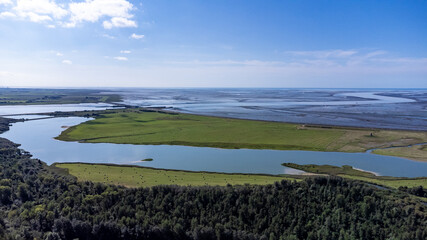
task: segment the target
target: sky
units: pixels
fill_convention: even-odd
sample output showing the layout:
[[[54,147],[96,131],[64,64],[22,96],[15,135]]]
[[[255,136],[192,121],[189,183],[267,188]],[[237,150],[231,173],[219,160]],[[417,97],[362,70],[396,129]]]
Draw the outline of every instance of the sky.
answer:
[[[386,0],[382,1],[370,0],[347,1],[301,0],[262,1],[244,0],[144,0],[140,1],[120,0],[0,0],[0,87],[261,87],[306,88],[427,88],[427,0]]]

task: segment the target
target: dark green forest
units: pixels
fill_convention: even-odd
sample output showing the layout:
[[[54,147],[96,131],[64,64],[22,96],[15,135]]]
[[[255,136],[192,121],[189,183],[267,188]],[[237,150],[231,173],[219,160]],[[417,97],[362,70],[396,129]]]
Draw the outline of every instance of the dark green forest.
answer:
[[[87,182],[79,182],[73,177],[59,169],[48,166],[6,139],[0,139],[0,239],[190,239],[421,239],[427,239],[427,205],[411,197],[407,192],[424,190],[417,189],[401,191],[382,190],[370,185],[335,177],[308,178],[300,182],[281,181],[272,185],[258,186],[194,187],[160,186],[149,188],[128,189],[123,187]]]

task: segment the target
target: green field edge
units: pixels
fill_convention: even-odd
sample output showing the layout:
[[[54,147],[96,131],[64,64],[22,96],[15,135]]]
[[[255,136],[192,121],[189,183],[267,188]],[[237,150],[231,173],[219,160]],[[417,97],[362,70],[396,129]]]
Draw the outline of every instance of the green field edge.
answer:
[[[95,100],[75,101],[74,100],[68,101],[69,100],[53,101],[27,102],[12,102],[14,101],[6,102],[0,102],[0,106],[19,106],[44,105],[53,105],[70,104],[91,103],[108,103],[112,104],[115,103],[119,103],[122,101],[122,97],[120,95],[116,94],[111,94],[113,95],[98,95],[96,96],[101,96],[106,99]]]
[[[123,99],[121,95],[109,90],[85,89],[78,88],[74,89],[61,88],[55,89],[26,88],[21,88],[0,88],[0,106],[4,106],[11,105],[9,106],[26,105],[40,105],[63,104],[95,103],[108,103],[121,102]]]
[[[413,148],[415,146],[413,145],[409,146],[393,146],[386,148],[382,148],[374,149],[370,152],[373,154],[375,154],[385,156],[390,156],[403,158],[408,159],[413,161],[422,162],[427,162],[427,157],[420,157],[415,156],[411,155],[411,156],[401,153],[394,151],[391,152],[387,151],[388,149],[392,148],[398,150],[409,148]],[[423,148],[427,148],[427,143],[425,142],[421,143],[418,143],[423,145],[420,145],[425,147]],[[427,156],[427,151],[425,150],[424,149],[426,156]]]
[[[105,181],[97,181],[94,174],[89,176],[93,179],[83,179],[77,174],[72,173],[69,166],[83,166],[98,167],[96,166],[110,167],[127,170],[136,169],[143,171],[148,170],[159,173],[163,172],[170,173],[176,173],[188,175],[190,177],[197,177],[201,180],[204,174],[212,176],[222,176],[232,177],[228,181],[234,177],[252,177],[256,179],[258,177],[263,178],[267,178],[268,183],[261,182],[257,183],[253,183],[253,181],[242,181],[236,184],[232,184],[227,181],[223,181],[222,184],[209,184],[207,185],[214,186],[239,185],[243,185],[247,184],[252,185],[259,185],[272,184],[272,183],[284,180],[293,181],[300,181],[309,176],[280,174],[281,175],[265,174],[235,173],[214,172],[206,171],[195,171],[171,169],[157,168],[141,166],[104,163],[97,163],[72,162],[68,163],[53,163],[50,167],[61,169],[67,173],[75,177],[80,181],[88,181],[106,183]],[[137,184],[136,179],[133,184],[125,184],[121,181],[116,179],[116,181],[111,184],[124,186],[132,188],[139,187],[148,187],[162,185],[198,186],[203,186],[206,184],[200,184],[201,182],[194,184],[187,182],[164,184]],[[112,172],[106,172],[101,174],[112,175]]]
[[[79,181],[86,181],[123,186],[128,188],[151,187],[163,185],[192,186],[206,186],[249,185],[267,185],[284,180],[289,181],[301,181],[307,178],[316,177],[339,177],[372,185],[384,188],[384,190],[399,191],[399,187],[409,187],[409,188],[421,186],[427,189],[427,177],[410,178],[400,177],[375,176],[371,177],[343,174],[320,174],[307,171],[308,175],[296,175],[282,174],[278,175],[270,174],[231,173],[217,172],[180,170],[172,169],[157,168],[141,166],[104,163],[95,163],[74,162],[70,163],[55,163],[48,167],[56,170],[56,172],[73,176]],[[115,169],[108,169],[108,171],[99,172],[98,176],[114,175],[119,169],[130,170],[137,169],[142,171],[147,170],[153,171],[156,174],[150,183],[142,184],[138,184],[135,179],[130,183],[125,180],[118,180],[117,178],[113,181],[97,180],[96,174],[86,175],[90,178],[84,178],[78,174],[73,173],[70,166],[80,166],[81,170],[84,166],[95,167],[99,166],[117,168]],[[188,175],[194,181],[161,184],[163,183],[157,183],[158,178],[166,176],[168,179],[172,174],[170,173],[175,173]],[[204,184],[201,182],[206,180],[204,174],[207,176],[221,177],[228,176],[232,178],[222,180],[220,183]],[[427,198],[409,194],[411,198],[427,202]],[[233,177],[253,177],[253,179],[233,179]],[[236,184],[232,182],[239,180]],[[96,168],[96,171],[101,170]],[[163,171],[166,174],[162,175]],[[135,172],[134,175],[139,174]],[[317,165],[321,167],[323,165]]]
[[[68,133],[73,131],[78,125],[69,127],[63,131],[56,137],[54,139],[67,142],[92,143],[104,143],[117,144],[140,145],[162,145],[179,146],[200,147],[204,147],[226,149],[243,149],[266,150],[280,150],[303,151],[328,152],[358,153],[366,153],[367,151],[374,150],[368,153],[373,154],[385,156],[389,156],[407,159],[408,160],[420,162],[426,162],[427,160],[417,158],[413,158],[402,155],[385,154],[377,152],[377,150],[387,149],[391,147],[396,148],[405,148],[409,146],[405,145],[392,145],[382,148],[376,148],[368,149],[361,151],[353,151],[349,150],[341,151],[339,150],[331,151],[320,148],[315,148],[292,145],[266,144],[243,144],[219,142],[200,142],[178,141],[147,142],[133,143],[121,143],[109,141],[102,141],[101,139],[107,138],[109,139],[120,138],[124,136],[109,136],[94,138],[76,139],[69,137]],[[358,130],[359,128],[342,128],[338,127],[335,129],[343,129]],[[143,136],[143,134],[135,134],[134,136]],[[365,130],[367,129],[360,128],[361,129]]]
[[[271,150],[288,150],[307,151],[330,152],[320,148],[314,148],[291,145],[262,144],[241,144],[221,142],[200,142],[178,141],[171,141],[151,142],[129,143],[122,143],[107,141],[95,141],[105,138],[114,139],[124,137],[122,136],[105,137],[95,138],[89,138],[77,140],[69,137],[66,133],[72,131],[75,126],[72,126],[65,130],[58,136],[53,139],[69,142],[90,143],[105,143],[116,144],[139,145],[164,145],[177,146],[200,147],[204,147],[226,149],[238,149]],[[143,136],[142,135],[132,135],[135,136]],[[350,153],[354,151],[345,151]]]
[[[284,163],[283,166],[289,167],[311,173],[320,174],[327,174],[331,176],[337,176],[354,180],[358,180],[369,183],[388,188],[396,189],[400,187],[411,187],[422,186],[423,188],[427,188],[427,177],[419,177],[413,178],[401,177],[381,176],[377,176],[369,172],[361,171],[353,168],[349,166],[345,166],[340,167],[328,165],[313,165],[315,164],[302,165],[291,163]],[[345,168],[350,167],[351,169]]]
[[[174,172],[195,173],[215,174],[234,175],[243,175],[256,176],[277,177],[279,178],[284,177],[288,177],[301,179],[305,177],[304,175],[279,174],[254,173],[229,173],[225,172],[207,171],[197,171],[185,170],[173,169],[159,168],[144,166],[140,166],[128,164],[124,164],[104,163],[97,163],[77,162],[56,162],[49,165],[55,167],[59,167],[59,165],[72,165],[77,164],[86,165],[99,166],[118,167],[122,167],[127,168],[125,167],[138,168],[155,170],[168,171]]]
[[[127,143],[125,144],[140,145],[173,145],[199,147],[206,147],[226,149],[254,149],[277,150],[292,150],[309,151],[332,152],[362,153],[370,150],[379,149],[383,149],[382,147],[372,148],[368,148],[359,151],[355,150],[340,150],[338,149],[332,150],[321,148],[293,145],[273,144],[259,144],[241,143],[219,142],[203,142],[181,141],[165,141],[153,142],[149,141],[145,142],[143,141],[136,143]],[[298,126],[302,124],[284,122],[260,120],[244,119],[225,117],[198,115],[200,114],[179,113],[162,110],[136,107],[132,107],[124,105],[125,109],[119,111],[115,110],[111,110],[91,111],[96,116],[90,116],[96,118],[85,123],[93,121],[99,118],[103,118],[105,115],[123,112],[124,114],[128,110],[133,113],[154,112],[165,114],[179,115],[187,115],[223,119],[272,123],[280,123]],[[116,139],[124,136],[107,136],[91,138],[77,139],[69,136],[69,133],[76,129],[80,124],[66,129],[58,136],[54,138],[62,141],[88,143],[103,143],[123,144],[123,143],[112,141],[102,141],[102,139]],[[398,132],[412,132],[416,133],[425,131],[403,130],[375,128],[351,127],[328,125],[319,125],[309,124],[304,126],[308,128],[344,130],[369,130],[373,131],[390,130]],[[415,159],[405,156],[387,155],[415,161],[427,161],[420,159]],[[87,118],[89,114],[87,111],[83,112],[76,112],[75,116],[82,116],[84,113]],[[383,148],[396,147],[407,147],[407,145],[401,145],[392,144]],[[424,142],[422,138],[413,144],[418,144]],[[145,134],[135,134],[131,136],[142,136]],[[370,154],[377,154],[374,150]],[[74,115],[72,111],[69,115]]]

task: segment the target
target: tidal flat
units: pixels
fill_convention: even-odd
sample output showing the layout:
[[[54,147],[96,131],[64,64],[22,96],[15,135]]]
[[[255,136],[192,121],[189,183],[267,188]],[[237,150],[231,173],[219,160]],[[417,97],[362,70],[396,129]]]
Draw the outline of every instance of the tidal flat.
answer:
[[[348,89],[308,88],[304,89],[286,88],[220,88],[160,89],[138,88],[136,89],[116,89],[116,93],[122,96],[122,102],[129,105],[143,107],[154,107],[186,113],[190,113],[202,115],[285,122],[305,124],[312,124],[354,127],[392,129],[427,131],[427,118],[425,111],[427,104],[427,89]]]

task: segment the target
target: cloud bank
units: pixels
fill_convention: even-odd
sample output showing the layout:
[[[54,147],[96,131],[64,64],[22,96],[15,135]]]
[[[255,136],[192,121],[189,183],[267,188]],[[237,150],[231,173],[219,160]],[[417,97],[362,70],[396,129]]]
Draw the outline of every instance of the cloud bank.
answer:
[[[427,72],[427,58],[397,56],[393,53],[379,50],[356,49],[358,50],[341,50],[357,52],[352,54],[318,54],[316,50],[312,55],[307,50],[304,54],[283,52],[283,59],[276,61],[261,59],[250,60],[232,59],[177,61],[157,61],[141,62],[136,53],[130,53],[133,55],[124,55],[126,50],[120,50],[116,53],[124,54],[105,58],[113,61],[118,64],[109,63],[88,65],[74,59],[72,63],[63,62],[62,67],[54,67],[50,65],[30,60],[18,62],[21,64],[9,64],[10,60],[0,60],[0,82],[5,86],[38,86],[95,87],[99,86],[108,87],[359,87],[382,88],[387,87],[410,88],[425,87]],[[130,60],[126,56],[134,56]],[[336,53],[341,51],[329,50]],[[52,51],[52,55],[57,53]]]
[[[86,0],[78,2],[58,3],[58,0],[0,0],[0,18],[8,18],[45,24],[48,28],[53,28],[56,26],[60,26],[69,28],[73,28],[87,22],[93,23],[102,21],[102,26],[106,29],[130,27],[137,27],[137,22],[132,18],[134,17],[131,13],[135,8],[128,0]]]

